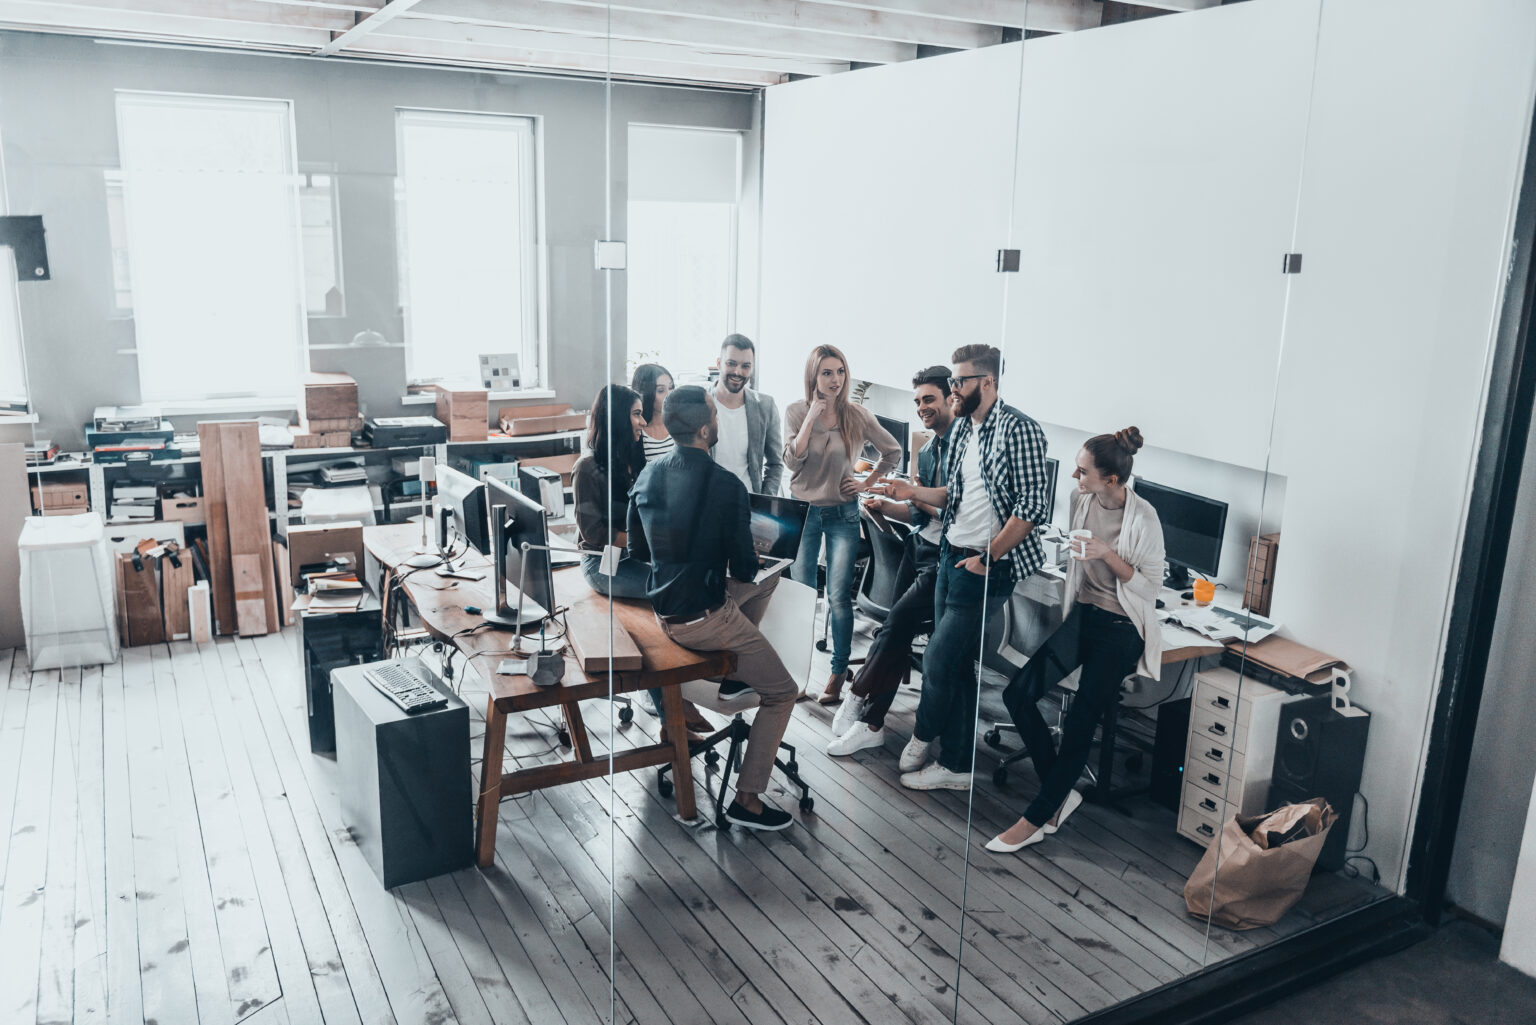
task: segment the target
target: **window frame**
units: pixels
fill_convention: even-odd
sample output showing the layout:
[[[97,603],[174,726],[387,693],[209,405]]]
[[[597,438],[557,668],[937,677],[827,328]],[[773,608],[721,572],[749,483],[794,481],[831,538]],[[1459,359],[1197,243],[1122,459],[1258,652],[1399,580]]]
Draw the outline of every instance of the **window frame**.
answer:
[[[523,296],[522,333],[518,350],[522,361],[522,388],[512,392],[493,393],[493,397],[524,397],[549,390],[549,288],[546,205],[544,115],[504,111],[469,110],[398,105],[395,109],[395,145],[396,165],[394,199],[397,297],[397,307],[402,324],[406,386],[428,384],[455,379],[451,376],[430,378],[414,376],[408,296],[409,288],[410,245],[405,217],[407,202],[404,125],[412,116],[437,119],[442,123],[485,124],[499,122],[522,129],[525,124],[529,145],[520,149],[524,154],[519,172],[531,176],[533,188],[520,190],[519,205],[523,216],[531,221],[534,231],[525,233],[522,240]]]

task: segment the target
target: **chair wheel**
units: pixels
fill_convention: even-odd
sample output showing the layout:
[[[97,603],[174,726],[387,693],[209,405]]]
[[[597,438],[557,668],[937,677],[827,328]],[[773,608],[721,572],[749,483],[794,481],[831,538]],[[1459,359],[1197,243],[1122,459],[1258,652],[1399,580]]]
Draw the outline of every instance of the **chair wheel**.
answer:
[[[787,772],[791,774],[798,774],[799,767],[797,760],[791,760],[786,765]]]
[[[814,808],[814,799],[808,796],[802,798],[799,803],[800,810],[805,813],[810,813]]]
[[[994,772],[993,777],[994,784],[1000,787],[1006,786],[1009,774],[1007,768],[999,766]]]
[[[569,732],[565,728],[558,731],[558,739],[561,746],[568,747],[573,746]]]
[[[705,761],[706,765],[712,766],[716,764],[720,761],[720,756],[718,752],[710,749],[705,755]]]
[[[732,825],[724,813],[719,813],[716,818],[716,825],[719,830],[723,832],[729,832],[732,827]]]
[[[620,722],[626,724],[631,722],[633,718],[633,709],[629,706],[624,706],[619,711],[618,717]]]
[[[987,731],[984,735],[983,740],[990,746],[997,748],[1001,746],[1001,735],[1000,730],[994,728]]]
[[[816,650],[823,653],[829,650],[825,639],[820,639],[815,644]]]
[[[674,791],[674,786],[672,782],[664,778],[659,778],[657,784],[658,793],[664,798],[670,798]]]

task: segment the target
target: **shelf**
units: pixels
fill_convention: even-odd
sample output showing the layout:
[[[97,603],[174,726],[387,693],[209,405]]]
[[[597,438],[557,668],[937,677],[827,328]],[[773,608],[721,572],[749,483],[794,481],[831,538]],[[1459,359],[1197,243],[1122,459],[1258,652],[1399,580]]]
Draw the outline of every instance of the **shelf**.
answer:
[[[550,433],[533,435],[488,437],[482,440],[468,441],[449,441],[448,446],[499,445],[578,439],[586,434],[585,428]]]

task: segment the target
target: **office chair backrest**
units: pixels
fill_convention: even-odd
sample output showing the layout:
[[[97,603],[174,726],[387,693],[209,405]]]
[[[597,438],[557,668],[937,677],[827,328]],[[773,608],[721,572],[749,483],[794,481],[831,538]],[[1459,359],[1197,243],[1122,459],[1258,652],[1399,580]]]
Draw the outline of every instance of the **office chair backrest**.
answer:
[[[899,533],[887,533],[876,526],[867,512],[861,510],[861,517],[868,522],[865,532],[870,541],[872,552],[856,597],[856,604],[860,611],[882,622],[900,595],[897,590],[899,569],[901,563],[906,535],[906,527],[898,522],[890,525]]]

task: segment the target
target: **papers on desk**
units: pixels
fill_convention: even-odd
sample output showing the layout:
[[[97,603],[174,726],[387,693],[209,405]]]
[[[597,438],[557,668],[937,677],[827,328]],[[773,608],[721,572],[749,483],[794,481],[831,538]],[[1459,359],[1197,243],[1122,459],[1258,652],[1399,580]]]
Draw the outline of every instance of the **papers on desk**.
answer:
[[[1186,605],[1168,610],[1167,621],[1217,641],[1245,639],[1251,643],[1259,641],[1275,633],[1281,624],[1255,615],[1246,611],[1232,610],[1216,606],[1200,607],[1195,605]]]

